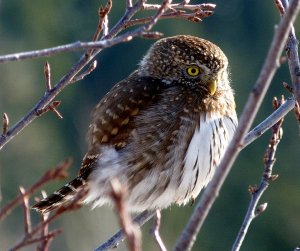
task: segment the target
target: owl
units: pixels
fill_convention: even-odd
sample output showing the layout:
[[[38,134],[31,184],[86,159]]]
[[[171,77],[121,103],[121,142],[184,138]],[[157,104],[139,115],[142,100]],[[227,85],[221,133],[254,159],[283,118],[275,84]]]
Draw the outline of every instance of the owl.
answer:
[[[133,212],[162,209],[167,207],[174,203],[181,205],[195,199],[200,192],[210,181],[230,141],[237,126],[237,120],[233,90],[230,85],[228,73],[228,59],[218,46],[204,39],[187,35],[179,35],[162,39],[153,44],[141,61],[137,69],[126,78],[115,85],[100,101],[93,110],[91,122],[87,133],[88,149],[83,159],[78,176],[53,194],[37,203],[33,208],[43,213],[48,212],[62,205],[71,201],[81,188],[86,187],[88,192],[81,202],[91,204],[95,207],[111,203],[111,179],[116,177],[127,192],[127,199],[128,209]]]

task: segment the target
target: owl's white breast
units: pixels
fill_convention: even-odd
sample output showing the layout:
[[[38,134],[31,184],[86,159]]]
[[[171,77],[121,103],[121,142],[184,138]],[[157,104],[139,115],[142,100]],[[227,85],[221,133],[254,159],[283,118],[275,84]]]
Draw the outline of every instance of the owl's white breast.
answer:
[[[209,114],[202,114],[200,117],[199,125],[192,138],[188,148],[184,162],[184,169],[182,181],[177,191],[177,200],[179,204],[185,204],[192,198],[196,198],[202,188],[206,186],[211,179],[229,143],[233,136],[233,134],[237,125],[237,116],[230,117],[222,117],[217,114],[211,113]],[[189,196],[185,195],[189,194]]]

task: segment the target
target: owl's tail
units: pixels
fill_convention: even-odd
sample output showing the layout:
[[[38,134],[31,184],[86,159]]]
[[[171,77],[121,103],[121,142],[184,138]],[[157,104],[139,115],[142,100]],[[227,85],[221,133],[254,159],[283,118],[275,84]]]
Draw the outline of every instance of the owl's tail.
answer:
[[[90,174],[97,164],[97,161],[99,154],[91,151],[84,156],[80,171],[77,177],[52,194],[46,198],[35,204],[32,208],[43,214],[51,211],[57,208],[66,203],[70,203],[71,201],[75,199],[76,195],[85,187],[88,178]]]
[[[80,175],[49,196],[46,198],[35,204],[32,208],[43,214],[51,211],[59,207],[64,204],[73,200],[80,190],[86,183],[86,178],[84,175]]]

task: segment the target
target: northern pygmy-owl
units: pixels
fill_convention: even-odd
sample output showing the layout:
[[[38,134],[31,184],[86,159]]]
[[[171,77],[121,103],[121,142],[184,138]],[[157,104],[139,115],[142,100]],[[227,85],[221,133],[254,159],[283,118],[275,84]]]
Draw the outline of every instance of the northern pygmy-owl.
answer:
[[[211,179],[218,164],[237,126],[237,121],[233,91],[230,85],[228,75],[228,60],[220,48],[207,40],[187,35],[180,35],[159,40],[150,49],[141,62],[137,70],[114,86],[100,101],[93,111],[92,119],[88,133],[88,150],[83,160],[78,176],[59,190],[34,206],[38,211],[47,212],[72,199],[81,186],[88,186],[89,191],[84,201],[93,203],[96,207],[110,202],[111,187],[110,180],[115,176],[128,191],[127,202],[130,210],[134,212],[145,210],[163,209],[174,203],[185,204],[190,200],[195,198]]]

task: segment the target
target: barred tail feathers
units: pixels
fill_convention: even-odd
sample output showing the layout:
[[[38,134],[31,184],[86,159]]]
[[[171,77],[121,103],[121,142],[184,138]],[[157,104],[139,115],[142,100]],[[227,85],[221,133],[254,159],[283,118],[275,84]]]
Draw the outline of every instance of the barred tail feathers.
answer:
[[[86,182],[84,178],[85,177],[79,176],[74,179],[52,194],[46,198],[35,204],[32,208],[43,214],[51,211],[57,208],[67,202],[71,201],[77,193],[78,191],[79,193],[79,188],[85,184]]]

